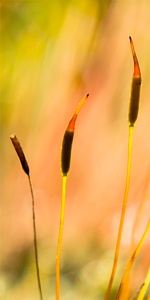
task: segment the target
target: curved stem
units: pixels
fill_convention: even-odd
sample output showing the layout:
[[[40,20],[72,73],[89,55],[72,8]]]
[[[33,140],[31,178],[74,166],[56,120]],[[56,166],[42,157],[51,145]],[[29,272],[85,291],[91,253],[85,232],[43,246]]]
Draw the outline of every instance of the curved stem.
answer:
[[[144,284],[142,286],[138,296],[137,300],[143,300],[146,293],[148,287],[150,283],[150,267],[149,267],[145,280]]]
[[[126,209],[127,201],[128,197],[130,180],[131,166],[132,148],[132,143],[133,131],[134,127],[133,126],[129,126],[129,130],[128,147],[128,156],[127,165],[126,182],[124,196],[122,209],[120,221],[118,234],[116,246],[114,260],[112,271],[108,287],[106,293],[105,298],[103,299],[108,300],[113,282],[116,271],[118,260],[120,248],[122,234],[124,222]]]
[[[30,188],[32,199],[32,210],[33,226],[34,242],[35,258],[36,270],[37,274],[38,286],[40,295],[40,299],[43,300],[42,290],[41,286],[40,275],[38,261],[38,257],[37,242],[36,225],[35,214],[34,201],[34,197],[32,185],[30,176],[28,175],[29,182]]]
[[[56,300],[59,300],[60,298],[60,259],[61,255],[62,239],[63,234],[64,220],[65,207],[66,197],[66,186],[67,176],[64,176],[63,174],[62,181],[62,200],[61,205],[60,222],[59,230],[58,241],[57,247],[56,264]]]
[[[150,228],[150,221],[148,221],[148,223],[144,232],[141,239],[134,252],[130,260],[129,261],[124,273],[119,289],[116,297],[116,300],[119,300],[122,292],[123,286],[124,286],[126,281],[128,277],[132,266],[136,258],[139,253],[144,242],[149,232]],[[143,285],[143,290],[141,290],[141,295],[139,295],[138,300],[142,300],[143,298],[144,293],[145,295],[145,288]],[[147,283],[149,283],[150,277],[150,269],[148,275],[147,279]],[[145,286],[147,286],[146,284]]]
[[[131,240],[130,244],[128,260],[130,258],[132,254],[135,247],[135,233],[141,218],[145,201],[147,194],[148,184],[149,186],[150,173],[148,169],[148,171],[147,178],[142,199],[139,205],[135,219],[133,224],[131,236]],[[125,300],[129,298],[129,293],[131,282],[130,283],[131,279],[130,281],[131,273],[130,275],[126,281],[126,283],[123,288],[123,291],[122,291],[120,300]]]

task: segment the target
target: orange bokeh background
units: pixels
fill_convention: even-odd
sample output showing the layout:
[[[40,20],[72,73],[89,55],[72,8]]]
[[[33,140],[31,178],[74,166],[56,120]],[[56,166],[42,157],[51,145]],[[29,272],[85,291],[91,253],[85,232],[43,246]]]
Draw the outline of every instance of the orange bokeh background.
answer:
[[[72,151],[71,166],[67,183],[67,193],[63,242],[63,255],[68,252],[68,260],[81,254],[83,250],[87,259],[86,263],[91,261],[89,247],[102,263],[104,258],[100,251],[111,251],[111,257],[108,263],[104,287],[107,287],[116,241],[125,185],[127,157],[128,127],[127,119],[131,80],[133,71],[133,63],[128,36],[132,36],[142,72],[142,83],[139,116],[134,130],[132,159],[131,182],[121,249],[121,254],[125,259],[126,264],[129,253],[132,231],[137,215],[138,219],[135,232],[135,245],[137,244],[144,230],[149,218],[150,204],[149,200],[150,158],[150,123],[149,119],[150,103],[149,99],[150,75],[150,37],[148,31],[150,23],[150,3],[146,1],[82,1],[30,2],[1,2],[2,38],[2,69],[1,84],[2,88],[1,105],[2,109],[1,138],[1,196],[1,262],[2,270],[8,270],[5,266],[13,264],[12,259],[24,251],[28,247],[32,245],[33,239],[31,211],[31,196],[26,176],[21,169],[19,162],[9,139],[10,134],[15,133],[21,142],[31,170],[31,178],[35,195],[37,228],[39,245],[39,256],[46,257],[46,263],[42,257],[43,266],[48,265],[49,255],[55,265],[55,254],[57,243],[61,198],[61,183],[60,158],[62,138],[67,125],[78,103],[85,94],[89,92],[90,96],[77,119]],[[133,282],[133,291],[137,291],[145,277],[149,258],[148,249],[150,241],[148,236],[141,252],[140,263],[137,268],[138,276]],[[19,288],[10,298],[5,277],[1,276],[1,294],[6,299],[19,299]],[[72,299],[85,299],[77,294],[71,294]],[[89,295],[86,299],[98,299]],[[100,276],[105,272],[104,267]]]

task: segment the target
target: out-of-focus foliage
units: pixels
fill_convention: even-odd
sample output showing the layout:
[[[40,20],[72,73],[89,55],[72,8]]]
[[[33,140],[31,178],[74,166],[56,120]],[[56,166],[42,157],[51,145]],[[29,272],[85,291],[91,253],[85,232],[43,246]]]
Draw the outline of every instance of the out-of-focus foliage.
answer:
[[[21,169],[9,139],[9,135],[14,132],[18,137],[23,147],[30,166],[36,202],[36,211],[38,235],[39,257],[45,299],[54,299],[55,289],[55,259],[59,219],[61,192],[60,153],[63,134],[76,105],[87,92],[91,94],[78,119],[73,146],[71,165],[67,188],[67,201],[63,244],[62,267],[62,299],[103,299],[110,274],[124,190],[127,153],[127,115],[133,64],[128,36],[132,36],[142,71],[142,85],[139,117],[135,129],[133,148],[133,157],[130,192],[123,238],[120,263],[112,295],[113,300],[128,257],[133,226],[136,227],[134,244],[138,243],[149,216],[149,193],[150,151],[149,140],[150,124],[149,119],[150,103],[149,99],[150,81],[150,36],[148,31],[150,26],[150,2],[145,0],[134,1],[92,1],[88,0],[74,1],[70,0],[38,1],[0,1],[0,20],[1,24],[0,41],[1,54],[0,79],[1,139],[0,143],[1,159],[1,185],[0,234],[1,238],[0,249],[1,274],[0,279],[0,297],[5,300],[12,299],[37,299],[38,295],[33,252],[33,240],[31,210],[31,199],[27,180]],[[146,242],[135,268],[136,275],[131,282],[131,294],[135,295],[144,279],[149,258],[147,254],[148,242]]]

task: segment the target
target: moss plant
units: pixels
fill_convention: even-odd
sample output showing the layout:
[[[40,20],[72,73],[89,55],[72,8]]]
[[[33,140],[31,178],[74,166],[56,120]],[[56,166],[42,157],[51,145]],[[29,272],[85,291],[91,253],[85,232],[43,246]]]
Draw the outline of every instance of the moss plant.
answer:
[[[128,121],[129,128],[128,147],[128,158],[127,165],[126,182],[123,202],[121,215],[116,245],[114,258],[112,270],[110,278],[104,299],[107,300],[109,299],[111,290],[117,267],[119,257],[120,247],[125,216],[128,197],[130,181],[131,164],[132,152],[132,143],[134,126],[137,119],[138,113],[140,92],[141,80],[141,74],[139,66],[132,39],[129,36],[131,49],[133,57],[134,65],[134,71],[132,79],[131,90],[131,94],[129,106]],[[66,192],[66,188],[68,173],[70,169],[71,156],[72,146],[74,135],[76,119],[82,107],[87,99],[89,95],[88,93],[81,101],[78,105],[68,125],[63,138],[61,154],[61,162],[62,184],[62,197],[61,202],[60,223],[59,228],[57,249],[56,258],[56,300],[60,300],[60,279],[61,259],[61,255],[63,232],[65,214]],[[37,277],[40,299],[43,300],[38,260],[37,240],[36,233],[36,225],[34,203],[34,197],[33,190],[31,182],[30,173],[29,167],[23,151],[19,142],[15,135],[11,135],[10,138],[12,142],[20,160],[22,167],[24,171],[28,177],[30,188],[32,200],[32,209],[33,227],[34,239],[35,261],[36,267]],[[128,284],[131,269],[139,253],[148,234],[150,230],[150,221],[149,221],[143,234],[139,242],[127,264],[115,299],[118,300],[127,300],[129,291]],[[147,289],[150,282],[150,268],[149,268],[143,284],[139,292],[137,300],[143,300],[146,294]],[[136,225],[134,226],[131,241],[133,245],[133,238]],[[150,294],[147,299],[150,300]],[[136,224],[137,220],[136,219],[135,224]]]
[[[82,107],[89,95],[88,93],[81,101],[78,105],[76,110],[68,125],[64,135],[62,146],[61,158],[61,162],[62,182],[62,198],[61,207],[60,222],[58,238],[57,252],[56,259],[56,300],[60,300],[60,260],[61,254],[62,238],[63,234],[64,218],[65,209],[66,195],[66,185],[68,173],[70,168],[71,152],[73,139],[74,135],[75,125],[76,119]]]
[[[129,107],[128,121],[129,127],[128,148],[128,158],[127,167],[126,182],[124,196],[122,209],[120,221],[118,234],[116,246],[114,259],[112,271],[105,297],[105,300],[108,300],[115,275],[119,256],[120,247],[123,228],[125,216],[127,202],[129,190],[130,180],[131,165],[132,149],[132,139],[134,127],[134,125],[137,119],[138,114],[139,102],[140,91],[141,79],[141,74],[137,57],[135,52],[133,43],[131,37],[129,37],[130,41],[131,49],[133,57],[134,65],[134,71],[132,79],[131,92]]]
[[[40,274],[38,260],[37,240],[36,227],[35,211],[34,206],[34,197],[32,185],[30,176],[30,172],[28,164],[25,156],[21,146],[16,136],[15,135],[11,135],[10,138],[16,151],[21,163],[23,169],[26,174],[27,174],[29,182],[31,194],[32,200],[32,211],[33,227],[34,241],[35,259],[36,269],[38,285],[40,297],[41,300],[43,300],[43,297],[41,285]]]

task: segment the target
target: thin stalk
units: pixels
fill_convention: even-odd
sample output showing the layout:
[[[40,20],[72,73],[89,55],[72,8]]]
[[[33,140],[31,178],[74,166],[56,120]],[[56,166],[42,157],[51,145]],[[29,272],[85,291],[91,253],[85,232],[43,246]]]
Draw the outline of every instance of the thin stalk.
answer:
[[[25,156],[22,148],[19,141],[15,135],[13,133],[10,137],[10,138],[18,156],[21,164],[24,171],[28,177],[31,194],[32,200],[32,211],[33,229],[34,241],[35,259],[36,269],[38,285],[40,297],[41,300],[43,300],[42,290],[41,285],[39,268],[38,261],[38,254],[37,245],[36,228],[35,210],[34,207],[34,197],[32,185],[31,183],[30,172],[29,166]]]
[[[123,286],[125,285],[126,281],[128,278],[130,271],[135,260],[140,251],[147,236],[149,232],[150,228],[150,221],[148,221],[148,223],[142,237],[133,254],[131,258],[128,263],[121,281],[120,285],[116,298],[116,300],[119,300],[122,292]],[[144,298],[140,297],[142,298],[138,298],[138,300],[142,300]],[[150,279],[148,276],[148,280]],[[150,276],[150,274],[147,275]]]
[[[63,234],[64,220],[65,209],[66,197],[66,188],[67,176],[62,176],[62,200],[61,205],[60,222],[58,238],[57,250],[56,259],[56,300],[59,300],[60,298],[60,261],[61,257],[62,239]]]
[[[124,197],[122,209],[118,233],[116,246],[114,259],[112,271],[108,287],[106,292],[105,299],[106,300],[109,298],[110,293],[114,278],[116,271],[119,255],[121,240],[123,228],[125,216],[127,201],[128,197],[130,180],[131,166],[132,148],[132,143],[133,131],[134,127],[132,125],[130,128],[129,126],[129,130],[128,147],[128,153],[127,170],[126,181]]]
[[[70,121],[64,134],[62,145],[61,154],[61,163],[62,183],[62,198],[61,205],[60,222],[58,240],[57,248],[56,261],[56,300],[60,300],[60,263],[61,253],[62,241],[64,222],[65,205],[66,199],[66,188],[67,176],[70,169],[71,155],[73,139],[74,137],[75,125],[77,117],[82,107],[89,96],[89,94],[86,94],[86,96],[82,98],[77,107]]]
[[[108,300],[113,282],[116,271],[118,260],[120,248],[122,234],[125,216],[127,202],[129,190],[130,179],[131,167],[132,145],[132,140],[134,125],[136,121],[138,116],[139,104],[140,94],[141,78],[141,74],[139,65],[137,57],[135,51],[132,39],[133,38],[129,37],[132,55],[133,56],[134,68],[133,77],[132,75],[131,92],[129,105],[128,120],[129,128],[128,149],[127,169],[126,182],[124,196],[122,209],[120,222],[116,246],[114,259],[112,271],[105,297],[105,300]]]
[[[38,262],[38,257],[37,242],[36,225],[35,215],[34,198],[33,190],[31,181],[30,174],[28,177],[30,188],[32,200],[32,212],[33,226],[34,242],[35,259],[36,269],[38,285],[40,295],[40,299],[43,300],[42,289],[41,287],[40,274]]]

